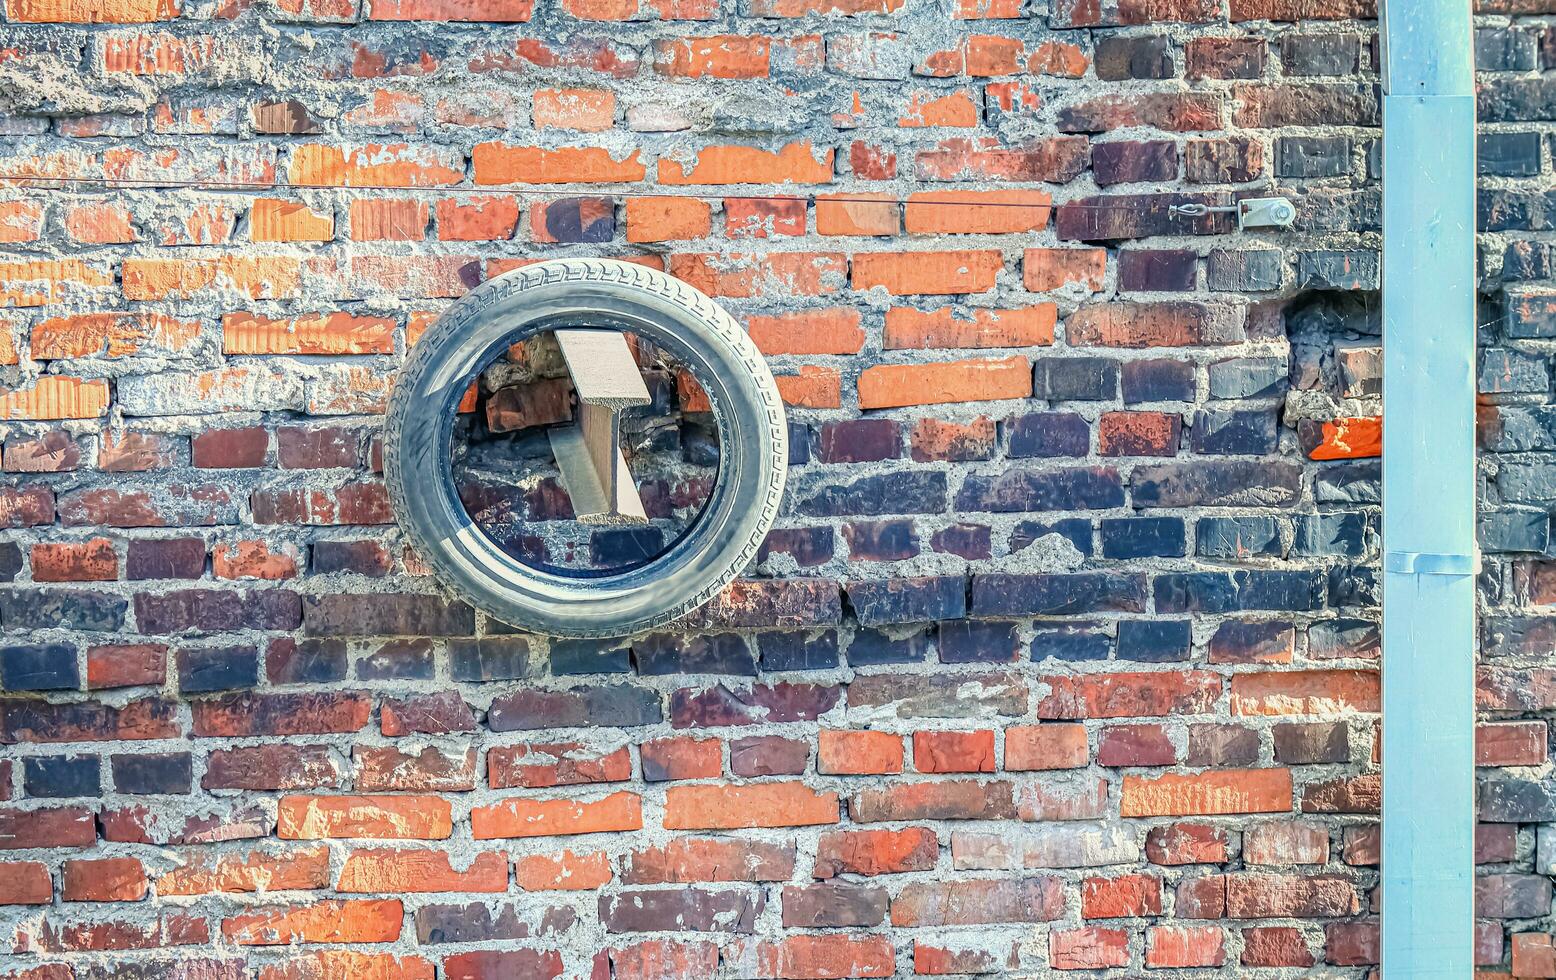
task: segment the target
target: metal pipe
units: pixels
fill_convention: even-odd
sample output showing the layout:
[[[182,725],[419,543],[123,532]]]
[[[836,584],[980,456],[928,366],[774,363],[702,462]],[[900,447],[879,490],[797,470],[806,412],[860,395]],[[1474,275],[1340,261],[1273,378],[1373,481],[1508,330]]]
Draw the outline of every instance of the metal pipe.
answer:
[[[1471,0],[1384,0],[1382,13],[1383,119],[1383,631],[1382,969],[1385,980],[1464,979],[1473,975],[1475,790],[1474,771],[1475,570],[1475,317],[1476,140]]]

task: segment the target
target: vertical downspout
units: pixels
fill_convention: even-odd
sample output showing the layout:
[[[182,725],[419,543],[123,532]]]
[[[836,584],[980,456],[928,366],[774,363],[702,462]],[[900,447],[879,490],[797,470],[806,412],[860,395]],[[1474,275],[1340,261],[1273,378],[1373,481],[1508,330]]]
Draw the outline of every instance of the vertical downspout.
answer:
[[[1475,570],[1479,567],[1475,541],[1476,139],[1471,0],[1383,0],[1383,350],[1384,364],[1383,501],[1383,660],[1382,965],[1384,980],[1461,979],[1473,976]]]

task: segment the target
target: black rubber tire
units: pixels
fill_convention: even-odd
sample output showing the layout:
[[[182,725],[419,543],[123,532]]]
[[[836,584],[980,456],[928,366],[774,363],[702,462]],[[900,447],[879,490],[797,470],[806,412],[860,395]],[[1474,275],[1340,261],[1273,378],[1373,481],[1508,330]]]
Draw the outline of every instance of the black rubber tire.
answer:
[[[779,512],[787,466],[787,429],[782,403],[767,364],[742,328],[708,296],[661,272],[622,261],[573,258],[552,260],[514,270],[480,285],[448,309],[410,350],[389,402],[383,447],[385,477],[394,513],[412,546],[446,586],[478,608],[515,627],[557,637],[614,637],[631,635],[680,618],[706,602],[750,563]],[[540,570],[511,557],[473,523],[458,496],[449,466],[455,409],[469,385],[502,348],[526,336],[560,326],[608,326],[646,336],[674,355],[704,387],[712,404],[720,442],[718,471],[702,512],[677,542],[647,565],[597,577],[563,576]]]

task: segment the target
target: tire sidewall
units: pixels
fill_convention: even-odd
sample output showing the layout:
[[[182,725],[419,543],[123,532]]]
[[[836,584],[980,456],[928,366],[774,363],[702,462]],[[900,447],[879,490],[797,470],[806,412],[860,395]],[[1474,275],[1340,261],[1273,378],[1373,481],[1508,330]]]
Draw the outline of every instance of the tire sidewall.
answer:
[[[680,618],[707,600],[750,563],[777,514],[787,465],[787,432],[781,401],[765,361],[740,326],[709,298],[666,274],[630,263],[596,259],[560,259],[520,268],[482,284],[444,313],[411,350],[391,397],[385,431],[384,468],[394,513],[415,550],[450,588],[482,610],[513,626],[555,636],[598,637],[629,635]],[[583,579],[549,574],[510,557],[472,522],[460,501],[449,464],[453,411],[470,382],[507,343],[555,324],[558,318],[643,332],[683,361],[708,393],[720,439],[719,471],[703,509],[684,536],[654,561],[622,574]]]

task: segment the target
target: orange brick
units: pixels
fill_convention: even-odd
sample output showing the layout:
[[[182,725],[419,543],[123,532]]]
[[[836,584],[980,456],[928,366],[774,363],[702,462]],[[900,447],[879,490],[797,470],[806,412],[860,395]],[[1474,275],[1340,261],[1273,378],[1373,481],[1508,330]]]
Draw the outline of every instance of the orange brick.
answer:
[[[747,321],[747,331],[764,355],[843,355],[859,353],[864,342],[860,311],[852,308],[830,308],[774,315],[751,315]]]
[[[1082,724],[1046,724],[1033,726],[1015,726],[1005,730],[1005,769],[1012,771],[1024,771],[1078,768],[1086,765],[1089,755],[1087,732]]]
[[[342,893],[379,893],[386,894],[444,892],[499,893],[508,890],[508,859],[500,852],[479,852],[465,870],[454,870],[448,852],[438,850],[371,849],[352,851],[345,860],[335,889]]]
[[[1381,707],[1381,682],[1378,672],[1367,670],[1300,670],[1235,675],[1232,679],[1230,711],[1238,715],[1334,715],[1355,712],[1377,713]]]
[[[61,883],[63,901],[114,902],[129,902],[138,901],[146,896],[149,887],[144,868],[138,859],[125,857],[65,861],[62,866]]]
[[[88,296],[101,293],[113,284],[113,276],[109,268],[73,259],[0,262],[0,306],[32,307],[52,304],[77,295]]]
[[[293,148],[288,167],[288,179],[291,184],[344,187],[382,185],[408,187],[445,186],[463,181],[465,175],[462,155],[452,149],[432,144],[367,144],[354,148],[329,146],[321,144],[304,144]]]
[[[118,578],[118,558],[112,541],[105,538],[95,538],[84,542],[58,542],[36,543],[31,546],[31,560],[34,581],[43,582],[97,581],[112,581]]]
[[[288,945],[296,943],[363,943],[392,942],[400,936],[404,908],[399,900],[329,900],[310,905],[257,910],[228,917],[222,920],[222,934],[237,945]]]
[[[240,541],[217,544],[212,551],[212,575],[220,579],[282,580],[297,577],[301,555],[295,545],[286,544],[273,546],[263,541]]]
[[[1058,290],[1069,284],[1080,284],[1093,293],[1103,288],[1106,269],[1106,250],[1098,248],[1040,248],[1026,250],[1023,259],[1023,276],[1025,289],[1034,292]]]
[[[608,150],[598,147],[566,147],[550,149],[485,141],[472,149],[474,181],[478,186],[517,183],[545,184],[558,183],[608,183],[641,181],[647,169],[639,159],[640,151],[635,150],[626,158],[616,159]]]
[[[884,193],[855,193],[843,195],[821,195],[816,198],[816,233],[825,236],[893,236],[899,232],[899,207],[892,195]]]
[[[1213,770],[1197,774],[1169,773],[1152,777],[1125,775],[1122,788],[1121,817],[1246,814],[1289,811],[1292,807],[1292,777],[1289,769],[1244,769],[1240,770]]]
[[[567,850],[553,854],[523,856],[514,860],[515,881],[519,888],[526,891],[563,890],[592,890],[607,884],[613,879],[613,872],[608,855],[602,851],[579,853]]]
[[[532,12],[533,0],[373,0],[367,6],[369,19],[407,21],[455,21],[509,23],[529,21]]]
[[[905,210],[906,228],[909,234],[1016,234],[1040,230],[1047,225],[1051,212],[1052,195],[1039,191],[1019,190],[995,190],[991,191],[929,191],[910,194]]]
[[[282,797],[278,806],[276,836],[281,839],[360,838],[445,839],[452,833],[451,806],[448,800],[430,796],[314,796],[292,795]]]
[[[1032,375],[1030,364],[1021,356],[999,360],[964,360],[930,364],[876,365],[861,372],[858,382],[859,403],[862,409],[888,408],[915,405],[996,400],[1031,397]]]
[[[273,319],[246,313],[230,313],[222,317],[223,353],[242,355],[267,354],[324,355],[393,353],[395,322],[391,319],[342,313],[319,314]]]
[[[320,950],[298,955],[285,961],[260,965],[257,980],[435,980],[435,969],[432,963],[419,957],[368,953],[346,950]]]
[[[932,870],[939,856],[939,841],[932,828],[910,827],[899,830],[847,830],[823,832],[818,839],[814,876],[820,880],[841,874],[875,875]]]
[[[26,201],[0,202],[0,243],[20,243],[37,241],[41,233],[43,214],[43,206],[40,202]]]
[[[574,800],[510,799],[496,804],[474,807],[471,812],[472,836],[478,840],[628,831],[636,831],[643,827],[641,799],[636,793],[619,792],[594,801]]]
[[[114,358],[130,356],[149,346],[164,352],[174,352],[186,349],[198,337],[202,324],[197,320],[181,320],[162,314],[87,313],[46,319],[34,325],[30,335],[29,352],[34,359],[48,360],[105,355]]]
[[[420,241],[424,239],[429,219],[429,207],[426,201],[417,199],[357,199],[349,203],[350,238],[357,241]]]
[[[10,21],[32,23],[141,23],[176,19],[182,12],[180,0],[5,0],[6,16]]]
[[[658,179],[661,184],[670,185],[762,183],[767,184],[795,183],[818,184],[830,182],[833,178],[834,150],[826,148],[818,158],[809,140],[785,145],[778,151],[770,151],[754,147],[725,145],[706,146],[699,151],[695,163],[689,167],[673,160],[661,159],[658,164]]]
[[[882,287],[892,295],[933,295],[979,293],[992,288],[1004,264],[1001,254],[994,250],[933,252],[877,252],[855,253],[851,266],[851,284],[856,291]]]
[[[746,79],[767,77],[771,68],[772,37],[722,35],[709,37],[687,37],[654,41],[653,48],[655,70],[662,74],[678,77],[698,78]]]
[[[1319,460],[1379,457],[1382,453],[1381,434],[1382,421],[1380,417],[1340,418],[1332,422],[1323,423],[1320,443],[1308,454],[1311,459]]]
[[[901,773],[903,769],[904,751],[903,741],[900,736],[883,732],[867,730],[824,730],[819,731],[817,772],[829,775],[864,775]]]
[[[295,297],[300,291],[302,266],[299,258],[283,256],[262,257],[227,255],[220,258],[190,259],[128,258],[122,265],[122,289],[127,300],[193,299],[210,290],[233,290],[253,299],[286,299]]]
[[[1147,931],[1146,967],[1161,969],[1223,966],[1225,958],[1225,936],[1223,930],[1214,926],[1171,925],[1150,927]]]
[[[840,818],[837,793],[816,791],[798,782],[775,782],[741,785],[698,785],[670,787],[667,792],[664,825],[667,829],[733,829],[740,828],[801,826],[838,823]]]
[[[792,407],[819,409],[833,409],[841,407],[841,374],[835,369],[802,364],[795,375],[775,375],[775,383],[784,403]]]
[[[538,130],[553,128],[591,132],[607,131],[614,126],[616,97],[610,90],[569,88],[565,89],[545,89],[536,91],[533,98],[533,126]]]
[[[846,257],[840,253],[784,252],[759,255],[744,253],[690,253],[671,256],[670,273],[711,296],[733,298],[754,298],[766,296],[813,296],[837,291],[847,268]]]
[[[330,884],[329,851],[324,847],[311,847],[281,852],[257,851],[242,853],[212,854],[201,851],[184,854],[185,863],[157,878],[156,889],[159,896],[197,895],[222,892],[239,893],[323,889]]]
[[[625,203],[626,237],[629,242],[654,242],[688,240],[706,237],[711,231],[711,205],[707,202],[689,197],[660,196],[656,197],[628,197]]]
[[[806,201],[796,198],[729,197],[723,200],[725,238],[733,239],[762,239],[776,237],[803,237],[806,233],[808,206]]]
[[[1162,911],[1162,879],[1153,875],[1126,875],[1115,878],[1088,878],[1083,881],[1081,895],[1081,915],[1086,919],[1138,917],[1160,915]]]
[[[0,420],[46,420],[95,418],[106,415],[109,401],[108,382],[101,380],[86,380],[56,375],[41,376],[29,387],[11,390],[0,389]]]
[[[915,92],[910,97],[909,102],[897,124],[907,128],[930,127],[953,127],[968,128],[980,125],[981,103],[974,100],[968,92],[962,91],[939,96],[933,92]]]
[[[914,767],[917,771],[927,773],[977,772],[993,772],[995,768],[995,739],[992,729],[970,732],[922,731],[913,734]]]
[[[256,242],[326,242],[334,239],[334,214],[317,212],[300,202],[271,199],[256,199],[250,211],[250,239]]]
[[[490,241],[511,239],[516,229],[520,211],[518,200],[511,196],[491,194],[473,198],[467,201],[456,199],[441,199],[436,204],[437,236],[440,241]]]
[[[898,307],[887,310],[883,348],[888,349],[938,349],[1019,347],[1052,345],[1057,321],[1057,307],[1050,303],[1041,303],[1030,307],[1004,310],[977,308],[967,311],[951,306],[928,312],[908,307]]]

